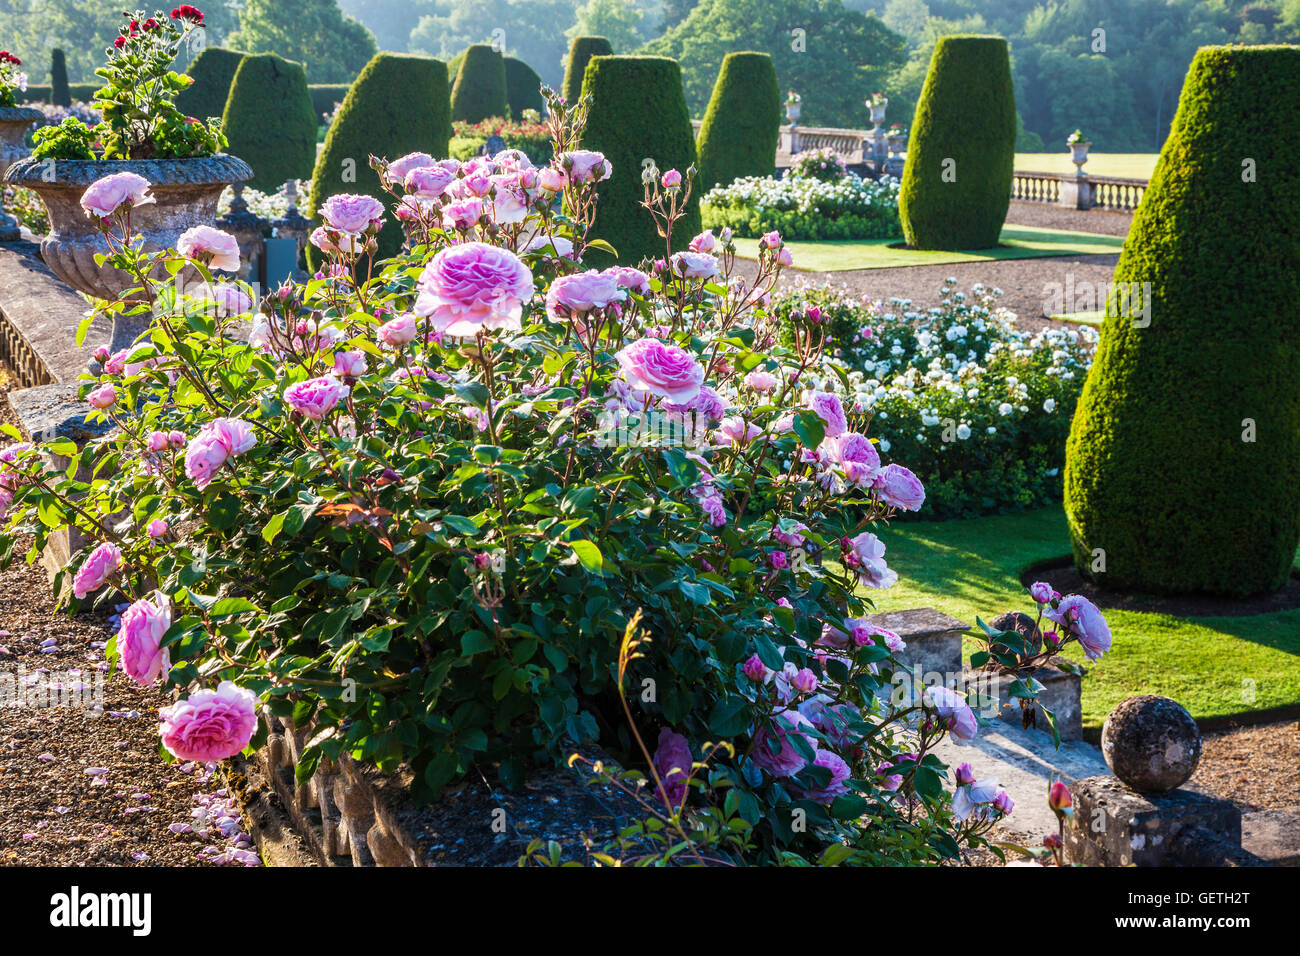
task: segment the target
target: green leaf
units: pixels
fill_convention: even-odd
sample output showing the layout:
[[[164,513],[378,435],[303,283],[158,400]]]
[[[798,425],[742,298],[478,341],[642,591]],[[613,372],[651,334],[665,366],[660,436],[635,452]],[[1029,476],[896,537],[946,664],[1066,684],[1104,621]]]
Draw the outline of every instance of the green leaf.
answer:
[[[219,617],[248,612],[260,612],[258,606],[249,600],[242,598],[224,598],[217,601],[208,612],[211,617]]]
[[[462,651],[462,657],[468,657],[495,649],[495,644],[491,636],[480,630],[471,630],[463,635],[461,639]]]
[[[793,430],[807,448],[814,449],[821,444],[825,436],[825,422],[814,412],[805,410],[798,413],[795,418]]]
[[[601,574],[603,570],[603,559],[600,549],[591,541],[583,539],[567,542],[583,566],[589,571],[596,574]]]

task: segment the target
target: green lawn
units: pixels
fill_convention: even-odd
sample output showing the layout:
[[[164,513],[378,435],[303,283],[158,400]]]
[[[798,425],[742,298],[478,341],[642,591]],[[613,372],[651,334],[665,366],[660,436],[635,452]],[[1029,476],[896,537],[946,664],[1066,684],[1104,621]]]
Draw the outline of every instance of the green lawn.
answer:
[[[1083,168],[1085,172],[1096,176],[1141,179],[1150,179],[1159,153],[1090,153],[1088,159]],[[1056,153],[1016,153],[1014,170],[1025,172],[1072,173],[1075,167],[1071,164],[1068,151]]]
[[[1123,238],[1096,234],[1016,225],[1003,227],[1000,239],[1003,245],[992,249],[968,251],[938,251],[891,248],[899,239],[871,240],[791,241],[787,245],[793,256],[795,268],[819,272],[935,265],[962,262],[1092,254],[1119,253],[1123,244]],[[753,259],[758,257],[758,240],[738,238],[736,242],[738,256]]]
[[[1093,310],[1060,314],[1051,316],[1051,320],[1084,324],[1098,327],[1103,323],[1105,316],[1104,310]]]
[[[1084,725],[1097,729],[1114,706],[1129,695],[1154,692],[1178,700],[1197,718],[1225,717],[1253,710],[1300,704],[1300,610],[1236,618],[1186,618],[1113,610],[1105,612],[1114,637],[1112,651],[1091,664],[1083,685]],[[1069,553],[1068,533],[1062,508],[1055,506],[1031,512],[961,521],[901,523],[878,532],[887,547],[886,560],[899,575],[898,583],[886,591],[868,591],[881,611],[930,606],[972,624],[977,615],[988,621],[1006,609],[1032,612],[1032,602],[1019,582],[1019,574],[1028,564]]]

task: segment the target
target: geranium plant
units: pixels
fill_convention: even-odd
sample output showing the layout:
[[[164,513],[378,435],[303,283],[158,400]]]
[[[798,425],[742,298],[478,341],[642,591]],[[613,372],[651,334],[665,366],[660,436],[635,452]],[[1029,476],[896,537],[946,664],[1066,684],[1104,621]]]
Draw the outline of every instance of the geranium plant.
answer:
[[[203,29],[203,13],[188,3],[172,10],[170,16],[160,11],[150,16],[143,10],[123,14],[126,20],[108,53],[107,63],[95,72],[106,81],[90,103],[103,119],[96,125],[88,128],[80,117],[69,117],[57,126],[38,130],[34,135],[36,159],[161,159],[211,156],[227,145],[219,123],[209,124],[184,114],[175,107],[175,96],[194,80],[171,69],[180,48],[191,42],[195,32]]]
[[[20,58],[6,50],[0,50],[0,107],[12,107],[17,105],[17,94],[27,90],[27,75],[19,69],[23,65]]]
[[[407,763],[424,798],[479,772],[519,787],[530,765],[596,741],[625,766],[644,766],[667,816],[698,815],[747,828],[742,840],[691,823],[674,832],[715,834],[706,858],[727,862],[925,862],[980,844],[1010,804],[989,786],[954,804],[933,746],[948,733],[968,741],[979,724],[965,696],[949,687],[912,687],[892,679],[900,638],[868,621],[869,594],[896,581],[873,524],[924,501],[923,484],[901,464],[884,462],[859,413],[802,382],[823,356],[824,336],[811,324],[783,346],[767,300],[790,256],[779,234],[765,235],[752,280],[736,274],[734,246],[707,233],[666,259],[588,271],[582,265],[599,180],[619,174],[602,155],[575,149],[583,111],[551,99],[555,160],[538,170],[518,150],[461,164],[417,154],[375,164],[395,193],[398,226],[375,198],[340,194],[322,204],[323,225],[311,239],[329,260],[308,283],[284,285],[259,302],[214,274],[237,267],[237,246],[220,230],[196,226],[172,249],[144,253],[131,240],[130,209],[148,199],[139,182],[97,182],[83,201],[114,249],[109,260],[139,283],[101,311],[148,310],[153,328],[84,384],[90,414],[118,427],[80,449],[66,441],[0,452],[0,490],[9,512],[6,553],[21,532],[33,561],[54,531],[74,527],[94,539],[57,578],[69,602],[129,600],[109,653],[130,679],[185,695],[160,711],[163,748],[182,759],[220,759],[260,743],[259,706],[312,731],[297,774],[344,755],[390,770]],[[647,176],[644,204],[671,239],[687,174]],[[381,228],[404,228],[407,252],[375,262],[374,237]],[[175,286],[155,278],[192,273],[203,281]]]

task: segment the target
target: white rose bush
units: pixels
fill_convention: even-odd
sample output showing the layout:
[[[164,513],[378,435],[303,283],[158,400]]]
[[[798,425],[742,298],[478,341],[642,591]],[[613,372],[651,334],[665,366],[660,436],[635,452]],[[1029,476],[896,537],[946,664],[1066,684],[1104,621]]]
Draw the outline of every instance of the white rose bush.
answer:
[[[344,755],[388,771],[408,764],[421,800],[479,773],[513,789],[536,767],[594,742],[631,771],[694,863],[933,863],[980,844],[1011,804],[995,783],[965,788],[955,810],[934,745],[947,734],[970,740],[979,723],[964,694],[941,687],[899,695],[891,678],[902,640],[867,620],[869,594],[896,581],[877,523],[924,501],[924,483],[901,462],[886,461],[865,416],[827,392],[808,397],[800,382],[823,361],[824,335],[807,323],[784,345],[767,301],[789,252],[770,236],[752,283],[733,275],[734,246],[706,237],[677,254],[672,232],[691,174],[645,176],[645,206],[665,237],[661,260],[594,271],[581,264],[588,250],[611,251],[589,233],[599,180],[628,173],[577,147],[585,107],[551,103],[555,160],[541,170],[515,150],[462,164],[418,154],[375,164],[394,191],[392,209],[367,196],[333,196],[312,241],[325,259],[309,282],[283,285],[256,302],[251,289],[215,276],[236,254],[217,229],[187,233],[176,250],[142,252],[130,230],[130,208],[149,199],[136,185],[94,187],[93,197],[122,196],[114,210],[90,210],[114,248],[107,261],[137,277],[136,286],[98,312],[151,315],[152,327],[124,353],[103,355],[82,389],[89,417],[114,427],[85,445],[16,442],[0,452],[5,562],[21,540],[34,561],[53,533],[73,528],[92,539],[55,581],[69,607],[129,602],[108,652],[122,678],[159,689],[161,751],[180,760],[221,760],[257,747],[267,734],[262,707],[312,732],[297,775]],[[1102,643],[1095,609],[1047,595],[1062,646],[1082,627],[1094,649]],[[1008,669],[1036,662],[1017,634],[988,633]],[[406,251],[388,261],[373,259],[378,230],[403,229]]]

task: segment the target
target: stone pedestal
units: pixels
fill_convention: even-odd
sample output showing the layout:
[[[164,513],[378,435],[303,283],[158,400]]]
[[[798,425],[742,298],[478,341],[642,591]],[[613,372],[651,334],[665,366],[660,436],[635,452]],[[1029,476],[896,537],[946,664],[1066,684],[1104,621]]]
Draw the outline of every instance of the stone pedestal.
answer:
[[[1065,208],[1084,210],[1092,208],[1093,202],[1093,191],[1088,177],[1080,171],[1073,175],[1064,175],[1060,177],[1060,183],[1058,205]]]
[[[1034,676],[1043,686],[1034,705],[1034,718],[1030,726],[1050,736],[1050,726],[1041,708],[1049,709],[1056,717],[1059,736],[1062,741],[1083,740],[1081,697],[1082,676],[1048,664]],[[973,686],[986,687],[997,702],[997,718],[1023,727],[1021,700],[1009,695],[1008,690],[1014,680],[1011,676],[985,673],[981,676],[971,675],[967,682]]]
[[[1185,788],[1157,794],[1140,794],[1113,776],[1104,775],[1078,780],[1071,788],[1074,800],[1074,823],[1066,832],[1067,854],[1072,863],[1092,866],[1235,865],[1260,865],[1261,861],[1242,849],[1242,815],[1234,804]]]
[[[801,140],[800,131],[796,124],[792,123],[781,128],[778,151],[793,155],[800,151]]]
[[[867,618],[875,625],[894,631],[907,643],[907,649],[895,655],[904,670],[914,672],[919,668],[922,675],[936,673],[944,675],[944,684],[952,687],[962,676],[962,634],[971,628],[965,623],[928,607],[910,610],[875,614]]]

